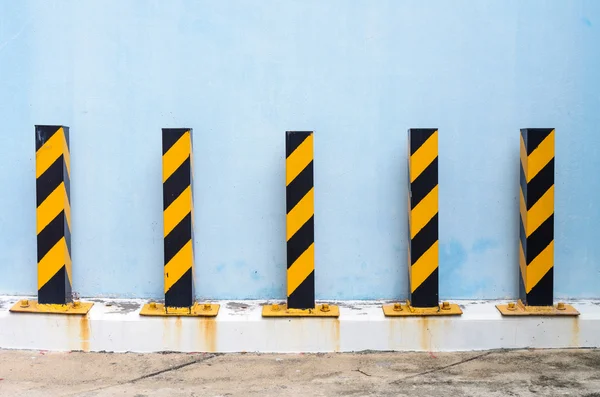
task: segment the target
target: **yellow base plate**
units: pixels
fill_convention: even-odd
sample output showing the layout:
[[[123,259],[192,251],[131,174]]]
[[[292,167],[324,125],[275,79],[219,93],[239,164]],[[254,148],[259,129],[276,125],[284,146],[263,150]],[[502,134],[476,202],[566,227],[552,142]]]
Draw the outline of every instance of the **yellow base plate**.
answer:
[[[521,300],[515,302],[517,303],[512,302],[508,304],[500,305],[495,305],[503,316],[577,316],[580,314],[573,306],[565,304],[561,302],[554,306],[528,306],[523,304]]]
[[[385,316],[396,317],[423,316],[440,316],[461,315],[462,311],[457,304],[451,304],[447,302],[444,302],[438,306],[429,308],[416,308],[411,306],[408,301],[406,304],[396,303],[388,305],[383,305],[383,311]]]
[[[83,302],[75,301],[65,305],[59,304],[40,304],[35,300],[21,300],[14,305],[10,310],[10,312],[27,313],[61,314],[72,315],[86,315],[94,304],[91,302]]]
[[[335,305],[323,304],[318,305],[313,309],[288,309],[286,304],[263,305],[262,316],[265,317],[339,317],[339,307]]]
[[[219,311],[220,306],[219,304],[199,303],[195,303],[191,308],[185,307],[170,307],[166,308],[164,304],[151,302],[143,306],[140,312],[140,315],[145,316],[175,316],[198,317],[216,317]]]

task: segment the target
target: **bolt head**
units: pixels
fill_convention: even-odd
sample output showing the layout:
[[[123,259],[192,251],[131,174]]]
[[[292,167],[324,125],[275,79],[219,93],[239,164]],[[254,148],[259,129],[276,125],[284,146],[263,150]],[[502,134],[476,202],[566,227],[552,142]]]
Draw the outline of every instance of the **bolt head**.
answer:
[[[394,311],[402,311],[402,307],[400,303],[394,303],[393,308]]]
[[[78,301],[73,301],[73,307],[75,308],[79,308],[80,306],[80,302]]]
[[[328,304],[327,303],[323,303],[325,304],[322,304],[321,309],[322,312],[329,312],[330,310],[330,308]]]
[[[157,306],[156,302],[150,302],[149,306],[151,310],[152,308],[153,310],[157,308]]]
[[[29,301],[27,300],[23,300],[20,302],[20,306],[26,308],[24,307],[29,307]]]
[[[212,307],[211,304],[204,304],[203,307],[204,310],[207,311],[211,310]]]
[[[446,302],[446,301],[442,303],[442,310],[450,310],[450,306],[449,302]]]
[[[280,309],[280,308],[278,304],[274,304],[271,306],[271,310],[274,311],[279,311]]]
[[[560,310],[566,310],[566,307],[564,302],[559,302],[557,305],[557,309]]]

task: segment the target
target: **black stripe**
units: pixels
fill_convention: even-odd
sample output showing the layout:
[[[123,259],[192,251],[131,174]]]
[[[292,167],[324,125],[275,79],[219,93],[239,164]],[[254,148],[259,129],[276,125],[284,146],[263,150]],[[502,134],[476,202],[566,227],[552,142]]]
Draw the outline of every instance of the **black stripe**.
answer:
[[[179,280],[177,280],[165,294],[165,306],[170,307],[189,307],[193,306],[195,297],[194,296],[194,281],[192,275],[192,270],[190,267]]]
[[[287,304],[288,308],[295,309],[310,309],[315,308],[315,291],[314,270],[296,289],[289,297],[288,295]]]
[[[65,266],[63,266],[49,281],[38,290],[38,302],[42,304],[66,304],[72,301],[72,294],[71,285],[69,281]]]
[[[191,186],[190,157],[188,157],[163,184],[163,210],[168,208],[168,206],[174,202],[188,186]]]
[[[527,186],[527,190],[526,203],[528,211],[554,184],[554,159],[552,159],[536,176],[531,179]]]
[[[163,156],[185,133],[191,129],[181,128],[162,128],[162,144]]]
[[[523,303],[526,303],[527,302],[527,298],[525,290],[525,286],[523,278],[523,273],[522,275],[521,271],[519,266],[519,299],[521,299]]]
[[[553,266],[531,290],[527,295],[525,303],[532,306],[553,306]]]
[[[65,139],[67,146],[67,150],[70,150],[70,128],[65,126],[61,127],[63,128]]]
[[[310,131],[286,131],[286,158],[290,156],[293,151],[297,149],[307,137],[313,133]]]
[[[523,193],[523,197],[525,201],[525,205],[527,205],[527,181],[521,161],[519,161],[520,165],[520,180],[519,178],[521,192]]]
[[[418,307],[423,308],[430,307],[434,307],[438,306],[438,286],[439,282],[438,277],[438,269],[436,268],[434,272],[411,294],[410,304],[414,307]]]
[[[287,242],[287,268],[289,269],[292,265],[300,256],[303,253],[314,243],[314,216],[310,216],[312,217],[303,225],[300,228]]]
[[[410,151],[410,155],[412,155],[432,136],[437,129],[410,129],[409,131]]]
[[[66,167],[66,163],[64,163],[63,166],[63,171],[65,188],[66,194],[70,205],[70,179],[69,174]]]
[[[418,177],[410,184],[411,194],[411,209],[414,209],[421,201],[423,199],[438,185],[438,158],[436,157]]]
[[[524,142],[527,149],[527,154],[529,155],[549,136],[553,129],[549,128],[527,128],[529,129],[521,130],[524,135]]]
[[[314,186],[313,171],[313,163],[312,160],[286,188],[286,210],[288,214]]]
[[[527,246],[527,239],[526,232],[523,221],[523,220],[520,214],[519,217],[519,222],[520,226],[519,235],[520,243],[523,249],[523,252],[526,259],[527,250],[526,252]]]
[[[438,240],[438,214],[436,213],[432,219],[420,230],[410,242],[410,250],[411,264],[415,264],[418,259]]]
[[[164,266],[192,239],[192,235],[191,212],[182,219],[164,239]]]
[[[35,131],[36,153],[62,126],[40,125],[35,125]]]
[[[64,164],[64,159],[62,155],[41,175],[36,180],[36,206],[39,207],[46,198],[63,182],[63,178],[66,174],[66,170]]]
[[[69,255],[72,259],[71,248],[71,231],[65,217],[64,227],[65,233],[65,239],[67,247],[69,254]]]
[[[527,238],[526,257],[526,263],[529,265],[553,240],[554,223],[553,222],[553,214],[545,221]]]
[[[64,211],[61,211],[37,236],[37,261],[39,262],[48,252],[64,236],[67,228],[65,218]]]

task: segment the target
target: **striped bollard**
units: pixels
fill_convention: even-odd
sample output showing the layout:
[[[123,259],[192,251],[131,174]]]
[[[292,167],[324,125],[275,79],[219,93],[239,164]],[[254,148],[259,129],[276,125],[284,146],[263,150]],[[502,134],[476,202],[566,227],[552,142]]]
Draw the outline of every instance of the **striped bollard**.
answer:
[[[408,301],[405,305],[398,303],[383,306],[384,313],[388,316],[456,315],[463,314],[458,305],[444,302],[440,305],[438,301],[439,291],[439,279],[438,270],[439,262],[438,187],[438,129],[409,129],[409,140],[408,172],[409,184],[408,208],[409,234],[408,263],[410,292]]]
[[[193,212],[193,181],[192,128],[164,128],[162,132],[162,164],[163,202],[164,270],[164,288],[165,304],[150,302],[143,307],[139,314],[153,316],[202,316],[213,317],[217,315],[219,310],[219,305],[207,303],[200,304],[195,302],[194,281]]]
[[[38,282],[38,300],[22,300],[11,308],[11,312],[55,313],[85,315],[94,303],[74,301],[72,295],[71,229],[69,127],[61,126],[35,125],[36,156],[36,195],[37,207],[36,211]]]
[[[340,315],[338,306],[328,304],[316,305],[315,301],[314,206],[313,147],[314,132],[310,131],[286,131],[286,224],[287,268],[287,305],[264,305],[263,310],[263,316],[270,317],[336,317]]]
[[[520,185],[519,272],[519,300],[505,305],[496,305],[503,315],[568,315],[575,316],[579,314],[573,307],[560,302],[555,307],[553,301],[554,257],[554,214],[555,130],[551,128],[529,128],[520,130]]]

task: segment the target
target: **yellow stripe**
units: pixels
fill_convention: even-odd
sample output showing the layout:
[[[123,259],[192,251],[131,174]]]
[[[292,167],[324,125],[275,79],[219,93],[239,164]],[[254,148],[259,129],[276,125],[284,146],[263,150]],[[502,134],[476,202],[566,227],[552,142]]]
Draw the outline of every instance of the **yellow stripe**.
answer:
[[[410,158],[410,182],[413,182],[433,161],[438,155],[438,131],[436,130]]]
[[[417,206],[410,211],[410,239],[414,238],[417,233],[438,213],[438,186],[436,185],[435,187],[426,197],[421,200]]]
[[[529,293],[541,280],[546,274],[553,266],[553,262],[554,258],[553,256],[554,250],[554,241],[553,241],[535,258],[531,262],[527,267],[526,289],[526,293]]]
[[[524,197],[523,194],[522,190],[519,186],[520,196],[520,213],[521,219],[523,223],[523,227],[525,228],[525,231],[527,231],[527,210]]]
[[[191,207],[192,199],[191,186],[188,186],[164,211],[164,235],[165,237],[182,221],[184,217],[190,213],[192,209]]]
[[[180,138],[163,156],[163,184],[191,154],[191,145],[190,132],[186,131]]]
[[[289,241],[292,236],[314,215],[314,188],[311,189],[300,201],[287,215],[286,229],[287,233],[287,241]]]
[[[57,216],[64,210],[70,229],[70,208],[66,194],[64,182],[61,183],[37,208],[37,215],[36,219],[37,227],[37,235]]]
[[[290,184],[300,173],[303,170],[308,166],[313,159],[313,134],[311,134],[286,158],[286,186]]]
[[[522,245],[520,241],[519,242],[519,262],[521,277],[523,281],[523,285],[526,285],[526,281],[527,269],[526,261]]]
[[[412,294],[438,267],[439,254],[438,241],[436,241],[417,261],[416,263],[410,266],[411,272],[410,278],[411,276],[410,288]]]
[[[314,242],[298,258],[287,271],[287,296],[289,297],[314,270]]]
[[[68,278],[68,282],[72,285],[72,262],[71,258],[70,253],[67,246],[66,245],[66,239],[65,241],[65,252],[66,250],[65,257],[65,264]]]
[[[64,208],[65,216],[69,230],[70,231],[72,230],[71,225],[71,212],[70,203],[67,195],[66,194],[66,189],[65,191],[65,195]]]
[[[527,214],[526,232],[528,238],[534,231],[538,229],[540,225],[552,215],[554,211],[554,184],[544,194],[529,210]]]
[[[164,292],[166,293],[188,270],[192,268],[193,260],[193,255],[192,242],[190,239],[184,246],[164,267]]]
[[[528,166],[527,155],[527,150],[522,135],[520,135],[520,159],[523,169],[526,180],[526,181],[530,180],[528,178],[528,169],[527,164]]]
[[[553,130],[539,145],[528,157],[527,166],[528,168],[526,176],[527,182],[528,182],[540,172],[543,167],[547,165],[554,157],[554,143],[555,131]]]
[[[67,272],[70,281],[70,275],[71,261],[68,252],[65,239],[63,236],[46,254],[38,263],[38,291],[64,266],[67,265]]]
[[[36,178],[39,178],[63,153],[66,146],[63,127],[61,127],[58,131],[51,136],[36,153]]]
[[[63,156],[65,164],[65,167],[67,170],[68,177],[70,178],[70,151],[66,141],[66,136],[62,133],[63,139]]]

